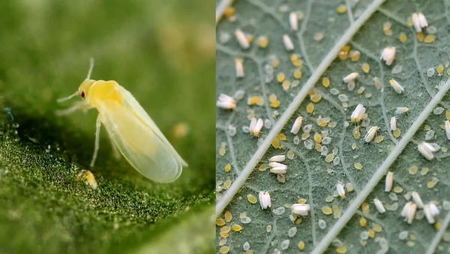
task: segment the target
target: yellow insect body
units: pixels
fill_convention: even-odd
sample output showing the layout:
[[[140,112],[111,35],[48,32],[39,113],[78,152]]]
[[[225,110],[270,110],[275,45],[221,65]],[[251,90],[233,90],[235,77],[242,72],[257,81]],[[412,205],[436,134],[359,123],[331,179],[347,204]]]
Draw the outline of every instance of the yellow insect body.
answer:
[[[157,182],[171,182],[177,179],[180,175],[182,171],[182,167],[187,165],[165,137],[150,117],[130,93],[115,81],[91,80],[88,73],[88,78],[82,83],[76,93],[86,100],[84,104],[80,106],[97,109],[99,113],[97,122],[96,145],[91,165],[92,167],[96,158],[99,142],[99,133],[101,124],[104,125],[112,141],[113,145],[127,160],[136,170],[146,177]]]

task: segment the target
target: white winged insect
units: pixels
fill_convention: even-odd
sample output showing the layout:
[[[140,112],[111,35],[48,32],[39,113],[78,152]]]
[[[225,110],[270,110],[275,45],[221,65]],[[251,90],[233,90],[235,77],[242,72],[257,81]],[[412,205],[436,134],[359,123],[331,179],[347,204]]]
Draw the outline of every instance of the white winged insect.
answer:
[[[95,148],[90,166],[94,166],[99,147],[99,143],[100,129],[102,124],[105,126],[113,145],[127,160],[137,171],[147,178],[157,182],[171,182],[175,180],[180,176],[183,166],[187,166],[187,164],[176,151],[146,112],[135,99],[132,94],[115,81],[94,80],[90,79],[94,63],[91,58],[89,71],[87,77],[81,84],[75,93],[69,96],[58,100],[59,103],[70,99],[76,96],[81,96],[83,101],[76,103],[73,107],[59,112],[61,116],[75,111],[79,109],[88,109],[93,108],[97,109],[99,113],[97,119],[96,125]]]

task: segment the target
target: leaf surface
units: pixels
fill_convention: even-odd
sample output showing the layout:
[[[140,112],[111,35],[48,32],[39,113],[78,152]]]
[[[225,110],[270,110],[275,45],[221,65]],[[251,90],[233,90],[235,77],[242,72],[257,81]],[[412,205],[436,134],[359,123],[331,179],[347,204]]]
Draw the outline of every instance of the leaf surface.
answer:
[[[229,211],[234,215],[232,223],[242,224],[245,228],[239,233],[231,232],[226,243],[218,241],[218,247],[229,246],[233,252],[241,251],[246,241],[256,253],[297,253],[297,243],[304,241],[306,252],[321,253],[325,251],[373,252],[388,248],[397,252],[405,250],[423,252],[432,247],[431,242],[441,242],[442,235],[424,219],[422,209],[418,213],[418,218],[409,226],[399,214],[413,191],[417,191],[425,202],[436,201],[441,211],[439,216],[440,226],[446,227],[448,179],[446,164],[448,142],[443,126],[449,106],[447,92],[449,84],[447,70],[449,63],[446,46],[448,21],[446,17],[447,1],[416,1],[406,4],[402,1],[340,1],[336,2],[322,1],[282,2],[243,0],[235,3],[236,21],[225,17],[218,25],[218,92],[232,95],[241,90],[246,93],[235,111],[218,110],[217,143],[217,183],[218,199],[217,212]],[[247,50],[240,48],[233,33],[237,28],[253,36],[255,41],[263,34],[269,37],[268,48],[259,48],[256,42]],[[285,153],[288,170],[285,183],[281,183],[274,174],[269,173],[268,158]],[[311,206],[310,214],[299,224],[291,222],[289,206],[301,199],[306,199]],[[408,20],[413,12],[424,12],[430,27],[422,34],[417,34]],[[417,151],[417,145],[424,141],[440,144],[441,149],[430,162]],[[259,191],[268,191],[272,198],[272,208],[264,211],[256,204],[249,202],[248,195],[258,196]],[[245,132],[251,117],[266,119],[266,124],[260,137],[256,138]],[[351,123],[350,116],[358,103],[365,105],[368,118],[360,124]],[[396,61],[389,67],[380,58],[380,51],[387,46],[396,46]],[[395,184],[393,193],[384,193],[384,174],[389,170],[395,173]],[[291,31],[288,20],[289,12],[303,12],[298,31]],[[296,68],[290,59],[296,53],[303,61],[302,76],[297,82],[293,74]],[[236,78],[233,60],[238,57],[244,59],[245,78]],[[289,132],[297,116],[305,117],[303,126],[311,125],[295,135]],[[336,192],[337,183],[351,184],[354,190],[341,199]],[[342,79],[353,71],[359,73],[355,88],[351,91]],[[294,52],[285,50],[281,37],[287,33],[294,41]],[[364,137],[371,125],[380,127],[372,142],[366,144]],[[260,106],[250,106],[247,102],[248,96],[261,95],[265,102]],[[381,215],[373,204],[373,198],[378,198],[390,209]],[[397,94],[388,82],[392,79],[397,80],[405,89],[403,94]],[[390,131],[390,118],[396,116],[400,135]],[[288,89],[277,81],[278,73],[283,73],[291,85]],[[274,93],[282,105],[278,108],[271,107],[269,98]],[[344,45],[350,46],[349,57],[336,57]],[[286,137],[279,146],[272,141],[281,133]],[[409,107],[409,113],[397,115],[397,107]],[[331,84],[328,88],[321,84],[324,77],[330,78]],[[364,202],[369,203],[369,213],[359,207]],[[271,69],[274,57],[280,60],[279,66]],[[399,233],[407,231],[408,238],[400,241]],[[228,162],[233,166],[230,173],[223,170]],[[367,226],[360,227],[361,216],[367,220]],[[370,72],[363,71],[363,63],[370,65]],[[339,13],[340,5],[346,6],[346,13]],[[244,212],[251,220],[239,218]],[[227,151],[222,157],[220,151],[225,146]],[[221,235],[219,227],[216,234],[220,240]],[[328,208],[332,209],[332,214],[328,215]]]
[[[214,197],[214,144],[206,141],[214,140],[214,87],[210,85],[214,79],[214,47],[212,19],[213,3],[200,1],[174,1],[167,3],[152,1],[24,1],[0,1],[0,93],[0,253],[134,253],[138,250],[171,249],[176,242],[184,243],[194,227],[203,240],[187,246],[180,253],[211,253],[214,225],[199,227],[197,221],[209,221]],[[78,98],[59,104],[55,100],[73,93],[86,76],[90,57],[94,58],[96,63],[92,75],[94,79],[115,80],[132,93],[177,150],[190,165],[175,182],[168,184],[157,184],[143,177],[122,158],[116,158],[105,129],[101,129],[100,148],[95,168],[88,168],[94,147],[95,120],[98,114],[94,108],[85,113],[81,111],[65,116],[57,116],[54,112],[71,106]],[[76,178],[82,169],[89,169],[97,179],[98,187],[95,191]],[[209,103],[205,108],[204,98],[210,98]]]

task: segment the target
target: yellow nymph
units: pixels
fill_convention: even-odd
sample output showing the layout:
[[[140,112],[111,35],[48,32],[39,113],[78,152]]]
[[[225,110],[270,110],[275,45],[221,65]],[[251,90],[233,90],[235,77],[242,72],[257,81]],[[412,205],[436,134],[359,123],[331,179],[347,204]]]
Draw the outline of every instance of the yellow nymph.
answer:
[[[99,113],[97,119],[96,125],[95,148],[90,166],[93,167],[98,154],[100,130],[102,124],[106,128],[113,145],[139,173],[148,178],[157,182],[171,182],[175,180],[180,176],[183,166],[187,166],[186,162],[180,156],[165,137],[150,117],[135,99],[132,94],[115,81],[94,80],[90,79],[94,63],[92,58],[87,78],[81,84],[75,93],[65,98],[59,99],[58,102],[62,102],[70,99],[76,96],[80,96],[83,100],[70,108],[59,112],[61,116],[75,111],[79,109],[88,109],[93,108],[97,109]]]

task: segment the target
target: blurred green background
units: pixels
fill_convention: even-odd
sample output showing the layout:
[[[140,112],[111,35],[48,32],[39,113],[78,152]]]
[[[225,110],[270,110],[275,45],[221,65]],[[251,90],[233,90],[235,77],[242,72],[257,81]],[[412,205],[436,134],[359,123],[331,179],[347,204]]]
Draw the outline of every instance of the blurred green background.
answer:
[[[108,0],[67,1],[47,0],[1,0],[0,5],[0,108],[0,193],[0,253],[169,253],[184,253],[205,253],[213,251],[214,156],[215,124],[214,108],[215,78],[214,2],[197,0],[186,1]],[[102,128],[99,157],[93,171],[100,188],[93,190],[75,178],[81,169],[87,168],[93,152],[96,111],[80,112],[60,117],[55,115],[55,110],[67,108],[79,98],[63,104],[56,103],[56,99],[73,93],[86,76],[90,56],[97,61],[91,78],[117,81],[135,96],[189,165],[177,181],[170,184],[156,184],[144,178],[123,159],[115,159],[106,133]]]

